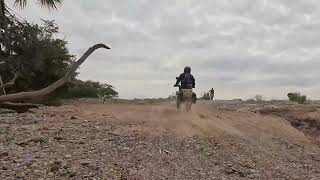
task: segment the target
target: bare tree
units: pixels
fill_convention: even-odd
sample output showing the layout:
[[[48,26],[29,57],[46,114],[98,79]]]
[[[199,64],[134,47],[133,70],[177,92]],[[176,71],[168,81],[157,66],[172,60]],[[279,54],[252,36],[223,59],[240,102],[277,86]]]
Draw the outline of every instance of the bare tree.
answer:
[[[263,100],[263,96],[261,95],[255,95],[254,98],[254,100],[258,102],[262,102]]]
[[[109,47],[103,44],[96,44],[88,49],[82,56],[79,60],[73,63],[71,67],[68,71],[62,78],[50,85],[40,90],[36,91],[26,92],[22,92],[0,96],[0,102],[15,102],[23,100],[41,97],[45,96],[51,93],[68,82],[70,82],[72,77],[75,72],[84,61],[97,49],[101,48],[110,49]],[[10,85],[15,82],[15,78],[9,82]]]

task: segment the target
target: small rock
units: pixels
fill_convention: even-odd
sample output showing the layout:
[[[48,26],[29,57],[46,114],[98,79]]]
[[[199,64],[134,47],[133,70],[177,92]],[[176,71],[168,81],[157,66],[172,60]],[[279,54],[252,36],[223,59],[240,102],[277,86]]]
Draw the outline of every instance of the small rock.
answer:
[[[68,154],[63,157],[67,158],[71,158],[72,156]]]
[[[253,173],[255,174],[249,174],[247,177],[251,179],[260,179],[260,175],[257,173]],[[289,179],[290,179],[290,178],[289,177]]]
[[[73,170],[69,172],[69,176],[72,177],[76,176],[77,175],[77,171]]]
[[[42,127],[42,130],[49,130],[49,128],[47,127]]]
[[[51,172],[50,173],[49,171],[48,176],[53,176],[55,174]]]
[[[59,171],[59,175],[61,176],[65,176],[69,173],[65,170],[60,169]]]
[[[5,157],[9,156],[9,153],[7,152],[1,152],[0,154],[0,158],[1,160],[4,156]]]
[[[87,160],[80,160],[79,163],[84,166],[86,166],[90,164],[91,162]]]
[[[220,163],[217,161],[213,161],[214,166],[215,165],[219,165]]]
[[[35,169],[33,172],[36,174],[42,174],[42,171],[41,170]]]
[[[60,141],[64,139],[63,137],[59,136],[55,136],[54,139],[58,141]]]
[[[225,168],[224,171],[226,174],[232,174],[236,172],[231,168]]]
[[[36,138],[32,138],[29,142],[39,143],[43,144],[41,143],[45,143],[48,141],[43,137],[34,137]]]
[[[25,178],[25,174],[22,172],[15,175],[18,179],[19,178],[24,179]]]
[[[73,116],[71,116],[70,119],[77,119],[77,117]]]
[[[0,114],[8,114],[15,113],[15,111],[13,110],[8,109],[4,109],[0,108]]]
[[[86,143],[82,140],[78,141],[78,144],[84,144]]]
[[[37,167],[37,163],[34,163],[29,166],[32,168],[33,168]]]
[[[252,174],[250,174],[246,177],[250,179],[255,179],[255,176]]]
[[[55,161],[51,164],[50,171],[50,172],[55,173],[58,171],[60,170],[58,169],[60,169],[62,165],[61,165],[63,161],[61,160],[57,160]]]
[[[41,158],[43,157],[39,154],[36,154],[35,157],[37,159]]]
[[[18,145],[23,147],[27,145],[28,145],[29,141],[30,140],[22,140],[24,141],[20,141],[16,143]]]
[[[61,166],[65,169],[67,169],[71,167],[69,163],[65,163]]]
[[[54,161],[54,164],[62,164],[63,162],[63,160],[62,159],[58,159]]]

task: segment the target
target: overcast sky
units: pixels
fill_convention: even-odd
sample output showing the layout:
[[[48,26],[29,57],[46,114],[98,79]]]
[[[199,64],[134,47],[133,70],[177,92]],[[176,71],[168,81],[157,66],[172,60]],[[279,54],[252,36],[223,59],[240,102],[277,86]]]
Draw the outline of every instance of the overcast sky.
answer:
[[[249,98],[257,94],[262,94],[268,99],[277,98],[284,99],[289,91],[300,91],[312,98],[320,99],[320,62],[318,58],[320,54],[320,3],[316,0],[206,0],[126,0],[65,0],[61,8],[57,11],[50,11],[42,9],[29,0],[29,4],[25,10],[13,9],[29,21],[37,23],[44,19],[54,19],[61,29],[61,34],[69,43],[70,52],[79,56],[90,46],[96,43],[105,43],[111,47],[110,51],[98,50],[81,66],[79,78],[84,80],[91,79],[114,85],[122,98],[166,97],[175,91],[173,87],[176,78],[183,70],[184,66],[189,65],[196,79],[196,92],[200,93],[208,90],[212,87],[216,89],[217,99]]]

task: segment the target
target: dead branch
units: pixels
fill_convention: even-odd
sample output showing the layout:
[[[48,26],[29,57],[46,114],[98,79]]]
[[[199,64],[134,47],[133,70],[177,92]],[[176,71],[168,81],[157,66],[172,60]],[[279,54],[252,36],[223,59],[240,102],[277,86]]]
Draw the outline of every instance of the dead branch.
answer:
[[[16,74],[15,72],[15,74],[11,81],[7,83],[0,85],[0,89],[1,89],[13,86],[14,85],[15,85],[16,80],[19,78],[20,74],[18,71]]]
[[[96,44],[88,49],[82,56],[78,61],[74,62],[69,70],[65,75],[65,76],[60,79],[52,84],[40,90],[36,91],[27,92],[23,92],[11,94],[0,96],[0,102],[14,102],[27,99],[31,99],[45,96],[51,93],[71,80],[72,76],[81,64],[97,49],[101,48],[110,49],[109,47],[103,44]]]
[[[13,110],[19,113],[27,112],[29,109],[34,108],[38,108],[43,105],[28,103],[16,103],[6,102],[2,102],[4,103],[0,103],[0,108],[9,109]]]

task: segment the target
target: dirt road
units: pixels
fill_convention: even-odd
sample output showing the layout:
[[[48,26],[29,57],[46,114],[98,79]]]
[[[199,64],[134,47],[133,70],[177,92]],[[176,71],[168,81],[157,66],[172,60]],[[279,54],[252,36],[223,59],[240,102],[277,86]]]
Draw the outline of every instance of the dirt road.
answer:
[[[240,105],[238,109],[222,108],[211,103],[199,102],[190,113],[176,110],[174,102],[166,102],[154,104],[129,102],[104,104],[83,102],[75,102],[58,107],[46,107],[34,110],[34,113],[12,114],[0,114],[0,144],[0,179],[154,179],[313,179],[320,179],[320,156],[319,145],[308,135],[292,126],[288,120],[281,116],[273,114],[262,114],[249,111],[239,111],[244,105]],[[223,102],[224,108],[229,106]]]

